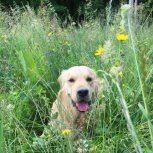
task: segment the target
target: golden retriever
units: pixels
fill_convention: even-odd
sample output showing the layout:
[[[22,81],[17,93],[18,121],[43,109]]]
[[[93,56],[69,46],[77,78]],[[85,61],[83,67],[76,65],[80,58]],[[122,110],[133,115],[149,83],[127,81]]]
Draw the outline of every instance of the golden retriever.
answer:
[[[52,109],[52,114],[58,113],[57,121],[58,123],[58,127],[65,128],[71,128],[73,127],[82,129],[84,125],[86,119],[85,116],[86,112],[90,109],[92,103],[94,103],[96,94],[97,92],[97,88],[96,75],[93,70],[88,67],[84,66],[74,66],[67,70],[64,70],[61,74],[58,79],[58,81],[60,85],[60,90],[58,94],[57,99],[53,104]]]

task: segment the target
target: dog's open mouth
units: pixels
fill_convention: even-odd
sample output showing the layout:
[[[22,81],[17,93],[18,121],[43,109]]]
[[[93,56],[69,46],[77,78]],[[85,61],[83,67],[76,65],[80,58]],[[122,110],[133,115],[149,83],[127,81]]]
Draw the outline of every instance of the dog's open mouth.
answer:
[[[81,112],[85,112],[89,109],[90,105],[90,103],[89,102],[81,101],[80,102],[76,102],[76,108]]]

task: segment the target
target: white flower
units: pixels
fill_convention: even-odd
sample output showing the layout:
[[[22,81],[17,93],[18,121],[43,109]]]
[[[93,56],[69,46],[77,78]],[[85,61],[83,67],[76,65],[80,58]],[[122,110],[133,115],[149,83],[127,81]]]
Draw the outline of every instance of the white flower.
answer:
[[[83,148],[77,148],[77,153],[86,153],[87,151],[87,149]]]
[[[116,77],[119,78],[117,77],[122,77],[122,74],[123,66],[112,66],[110,70],[110,74],[111,74]]]
[[[120,25],[120,29],[122,32],[127,31],[125,29],[125,25],[127,21],[127,16],[129,11],[131,7],[129,4],[124,4],[126,5],[122,5],[121,8],[121,18]]]
[[[15,107],[14,105],[10,104],[8,105],[6,106],[8,107],[6,107],[8,111],[12,111]]]
[[[75,26],[77,24],[74,22],[72,22],[72,26]]]
[[[103,49],[106,51],[111,51],[112,47],[112,44],[110,40],[108,40],[104,42]]]
[[[121,12],[123,12],[124,13],[128,11],[131,7],[129,4],[125,4],[121,6]]]

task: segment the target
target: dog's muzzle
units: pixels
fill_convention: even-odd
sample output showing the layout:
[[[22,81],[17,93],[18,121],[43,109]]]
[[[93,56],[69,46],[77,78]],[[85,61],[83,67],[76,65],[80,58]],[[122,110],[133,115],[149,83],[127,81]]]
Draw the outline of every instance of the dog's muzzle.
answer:
[[[89,90],[85,88],[80,88],[77,92],[77,101],[73,101],[72,99],[72,102],[73,106],[77,108],[76,109],[80,112],[86,112],[89,108],[91,103],[89,99]]]
[[[79,112],[84,112],[88,111],[89,108],[91,103],[89,100],[89,102],[83,101],[74,102],[72,99],[72,103],[74,107],[76,107]]]

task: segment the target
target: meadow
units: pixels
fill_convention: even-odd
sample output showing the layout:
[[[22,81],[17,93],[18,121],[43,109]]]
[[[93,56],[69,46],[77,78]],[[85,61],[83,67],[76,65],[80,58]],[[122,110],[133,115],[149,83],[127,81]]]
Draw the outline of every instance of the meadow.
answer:
[[[12,9],[11,14],[0,10],[0,107],[0,153],[72,153],[77,151],[86,150],[86,152],[103,153],[133,153],[138,152],[153,153],[153,61],[153,26],[150,22],[149,15],[144,21],[143,13],[138,17],[137,28],[136,30],[133,22],[129,22],[125,14],[120,11],[112,16],[109,15],[104,25],[99,19],[84,21],[81,25],[75,26],[75,22],[69,23],[68,27],[62,28],[56,15],[51,16],[46,9],[41,9],[36,16],[33,10],[28,7],[23,10],[18,8]],[[97,99],[93,107],[88,116],[88,122],[83,133],[81,133],[82,139],[77,143],[73,144],[73,140],[61,131],[57,132],[52,130],[52,127],[47,124],[49,120],[55,120],[56,117],[50,116],[51,108],[52,104],[55,100],[59,87],[57,79],[62,70],[76,65],[85,65],[90,67],[96,72],[102,87],[99,91]],[[40,137],[44,129],[47,131],[45,137]]]

